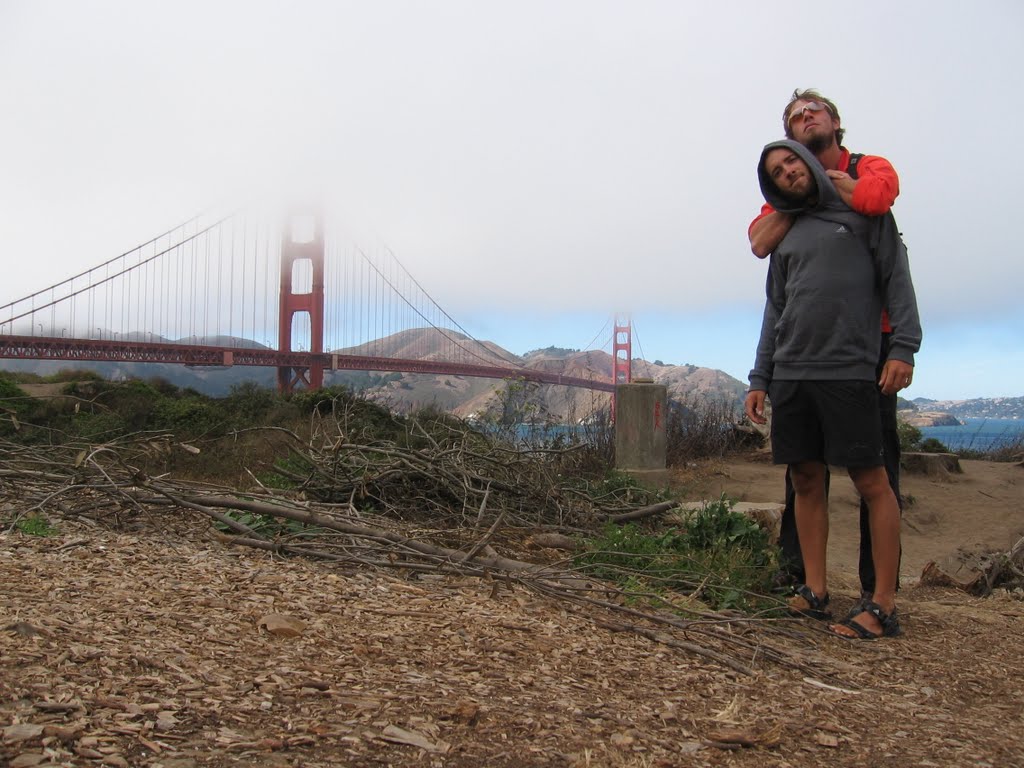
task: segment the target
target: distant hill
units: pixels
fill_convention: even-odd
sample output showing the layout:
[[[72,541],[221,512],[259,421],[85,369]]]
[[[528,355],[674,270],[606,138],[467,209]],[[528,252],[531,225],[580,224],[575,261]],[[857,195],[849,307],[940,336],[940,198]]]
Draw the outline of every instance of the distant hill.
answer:
[[[927,398],[915,398],[912,402],[918,410],[949,413],[959,418],[988,418],[1011,419],[1024,419],[1024,397],[999,397],[995,398],[978,398],[962,400],[935,400]]]
[[[368,395],[386,402],[397,410],[433,405],[467,418],[484,413],[505,383],[464,377],[412,374],[390,374],[377,384],[361,389]],[[461,334],[450,334],[480,354],[484,363],[500,365],[520,365],[525,368],[561,375],[607,381],[611,377],[612,357],[603,351],[582,351],[553,347],[530,351],[520,357],[489,342],[483,342],[487,351],[480,351],[475,342]],[[691,365],[679,366],[650,364],[642,360],[633,360],[634,377],[644,376],[667,386],[670,398],[684,401],[690,398],[710,398],[739,407],[746,391],[745,384],[720,371]],[[564,422],[577,421],[608,407],[609,394],[576,388],[529,384],[530,397],[540,414]],[[350,350],[338,351],[362,354],[391,354],[394,349],[414,359],[427,359],[450,341],[438,337],[438,332],[429,329],[417,333],[415,337],[399,334]]]
[[[462,346],[473,359],[474,363],[499,366],[518,365],[522,363],[521,358],[488,341],[477,341],[461,333],[453,331],[444,331],[432,328],[421,328],[403,331],[353,347],[335,349],[330,351],[342,354],[388,357],[421,360],[433,360],[442,359],[453,343]]]
[[[0,360],[0,370],[35,373],[41,376],[48,376],[69,369],[93,371],[106,379],[115,380],[160,378],[182,388],[190,388],[213,397],[221,397],[230,393],[233,386],[248,382],[269,388],[276,387],[276,369],[269,367],[240,366],[234,367],[201,366],[191,367],[176,364],[100,362],[12,360]]]

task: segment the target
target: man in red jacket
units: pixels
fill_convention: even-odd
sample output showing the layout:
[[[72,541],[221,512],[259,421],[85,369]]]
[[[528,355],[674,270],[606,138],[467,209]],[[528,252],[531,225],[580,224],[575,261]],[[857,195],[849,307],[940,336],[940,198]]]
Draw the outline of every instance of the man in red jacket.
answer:
[[[807,147],[820,161],[843,201],[855,211],[868,215],[880,215],[888,212],[900,192],[897,172],[885,158],[867,155],[853,155],[841,144],[844,134],[838,110],[834,103],[816,91],[795,90],[783,113],[784,134]],[[880,403],[886,470],[893,490],[902,507],[899,489],[899,438],[896,420],[896,392],[909,386],[913,376],[913,367],[907,364],[889,367],[883,377],[882,365],[888,354],[888,344],[891,327],[883,312],[882,323],[883,334],[878,372],[881,392]],[[766,203],[747,231],[753,253],[759,258],[767,257],[787,234],[794,220],[792,215],[775,211]],[[793,511],[794,495],[788,471],[786,481],[786,505],[782,520],[780,537],[783,565],[782,577],[792,583],[801,583],[804,579],[802,559]],[[875,580],[867,507],[862,499],[860,511],[861,540],[859,570],[863,594],[872,594]],[[795,608],[800,609],[800,597],[791,601]]]

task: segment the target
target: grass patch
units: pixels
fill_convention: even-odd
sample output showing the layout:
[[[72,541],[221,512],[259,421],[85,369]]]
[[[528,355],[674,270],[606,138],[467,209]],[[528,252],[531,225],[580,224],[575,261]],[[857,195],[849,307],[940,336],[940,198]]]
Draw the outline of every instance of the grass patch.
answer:
[[[752,613],[776,607],[778,602],[768,596],[777,556],[768,534],[755,522],[734,509],[734,503],[724,497],[688,515],[684,527],[649,533],[633,523],[625,526],[607,525],[600,537],[588,542],[586,552],[576,558],[576,565],[596,577],[617,583],[628,595],[654,597],[671,604],[677,603],[679,594],[698,600],[716,610],[731,609]]]
[[[58,534],[58,529],[52,526],[46,518],[41,515],[35,514],[19,518],[14,524],[14,528],[20,532],[27,535],[42,537],[48,537]]]

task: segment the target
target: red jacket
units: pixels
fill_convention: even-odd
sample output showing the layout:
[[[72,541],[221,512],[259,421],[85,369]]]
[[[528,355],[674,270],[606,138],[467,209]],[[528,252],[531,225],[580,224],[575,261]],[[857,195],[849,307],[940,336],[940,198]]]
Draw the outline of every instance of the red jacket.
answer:
[[[854,189],[852,204],[853,210],[866,215],[882,215],[889,211],[899,193],[899,182],[897,173],[889,161],[879,156],[863,155],[857,163],[857,184]],[[842,148],[838,164],[838,170],[845,172],[849,169],[850,153],[846,148]],[[748,228],[748,235],[756,223],[775,210],[766,202],[757,217],[753,220]],[[882,321],[883,332],[891,332],[887,313],[883,312]]]

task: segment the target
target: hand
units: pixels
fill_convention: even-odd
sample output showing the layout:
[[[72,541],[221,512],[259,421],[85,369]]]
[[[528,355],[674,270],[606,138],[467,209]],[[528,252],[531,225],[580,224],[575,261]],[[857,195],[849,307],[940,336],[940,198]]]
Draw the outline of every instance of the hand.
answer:
[[[849,175],[848,173],[836,170],[827,170],[826,174],[832,181],[843,202],[852,208],[853,194],[854,189],[858,182]]]
[[[788,232],[795,220],[793,215],[774,211],[757,220],[752,226],[748,234],[753,254],[760,258],[765,258],[776,248]]]
[[[878,384],[883,394],[891,395],[910,386],[913,378],[913,366],[905,362],[891,359],[884,364],[881,377]]]
[[[765,416],[765,402],[766,394],[764,391],[752,390],[747,393],[744,405],[746,414],[752,423],[762,425],[767,423]]]

